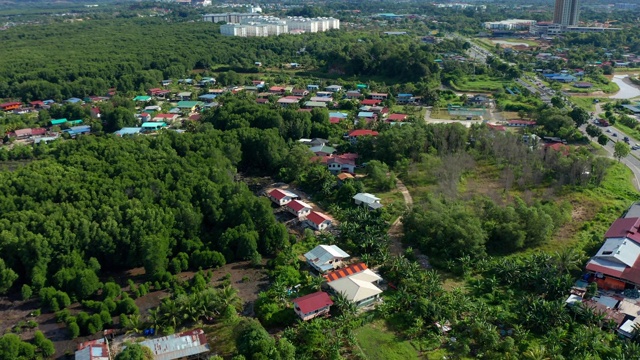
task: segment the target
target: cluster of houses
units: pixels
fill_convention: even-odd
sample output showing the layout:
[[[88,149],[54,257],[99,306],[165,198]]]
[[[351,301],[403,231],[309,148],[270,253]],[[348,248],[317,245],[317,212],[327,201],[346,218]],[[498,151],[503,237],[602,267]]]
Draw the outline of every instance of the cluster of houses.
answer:
[[[323,287],[333,294],[342,296],[348,301],[354,304],[359,308],[363,308],[374,303],[379,300],[380,295],[383,291],[378,286],[382,278],[363,263],[357,263],[346,266],[345,260],[351,256],[335,245],[320,245],[303,255],[305,258],[313,273],[323,277],[326,282]],[[321,316],[327,316],[333,303],[328,293],[324,291],[319,291],[292,300],[295,313],[304,321]]]
[[[566,300],[568,304],[573,305],[580,303],[595,310],[616,323],[617,331],[621,336],[632,337],[634,326],[640,326],[640,293],[638,289],[640,285],[640,203],[635,203],[627,211],[624,216],[614,221],[604,236],[604,243],[598,251],[588,262],[586,266],[586,273],[580,281],[572,288],[570,297]],[[595,282],[599,290],[597,295],[589,299],[585,298],[587,286],[591,282]]]
[[[202,329],[192,330],[161,337],[150,338],[138,343],[140,346],[148,348],[152,354],[154,359],[170,360],[181,359],[196,359],[205,358],[205,355],[210,352],[211,348]],[[75,354],[75,360],[108,360],[116,358],[117,354],[126,349],[126,345],[123,344],[121,339],[115,339],[111,331],[105,330],[104,337],[98,339],[80,343]],[[151,335],[155,335],[155,330]]]

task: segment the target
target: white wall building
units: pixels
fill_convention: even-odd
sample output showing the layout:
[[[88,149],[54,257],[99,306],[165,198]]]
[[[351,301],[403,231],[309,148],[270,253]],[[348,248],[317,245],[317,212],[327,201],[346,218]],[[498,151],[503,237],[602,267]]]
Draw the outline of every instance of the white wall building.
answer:
[[[204,20],[215,22],[227,21],[229,23],[221,26],[221,34],[231,36],[253,37],[254,36],[270,36],[291,33],[308,32],[312,33],[321,32],[340,28],[339,19],[331,18],[313,18],[289,17],[284,20],[276,17],[253,14],[242,14],[243,16],[233,13],[227,14],[210,14],[204,16]]]
[[[529,29],[531,25],[537,24],[535,20],[513,19],[509,19],[507,20],[490,22],[486,22],[483,24],[486,29],[499,30],[516,30]]]

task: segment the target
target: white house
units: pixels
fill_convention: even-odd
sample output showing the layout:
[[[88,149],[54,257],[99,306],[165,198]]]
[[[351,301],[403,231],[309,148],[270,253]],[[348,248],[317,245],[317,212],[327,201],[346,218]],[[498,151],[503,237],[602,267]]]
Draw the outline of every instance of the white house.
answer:
[[[336,293],[342,294],[347,300],[352,302],[359,307],[368,305],[377,300],[381,292],[383,291],[374,284],[383,278],[368,269],[364,270],[364,271],[332,281],[328,282],[328,286]]]
[[[353,198],[356,205],[360,205],[368,207],[371,210],[379,209],[383,206],[380,202],[381,199],[372,194],[368,193],[357,193]]]
[[[336,85],[332,85],[325,87],[325,90],[333,93],[338,92],[342,90],[342,86]]]
[[[277,205],[282,206],[287,204],[293,200],[298,198],[299,197],[295,194],[286,190],[277,189],[273,189],[275,190],[272,190],[267,194],[270,200],[277,204]]]
[[[288,211],[294,215],[299,219],[304,219],[311,212],[312,208],[310,205],[304,202],[297,200],[293,200],[286,205],[287,211]]]
[[[324,230],[332,224],[332,219],[326,215],[319,212],[312,211],[308,214],[306,219],[307,223],[311,227],[316,230]]]
[[[335,245],[319,245],[304,255],[311,267],[322,273],[327,271],[336,269],[342,266],[343,260],[351,256]]]

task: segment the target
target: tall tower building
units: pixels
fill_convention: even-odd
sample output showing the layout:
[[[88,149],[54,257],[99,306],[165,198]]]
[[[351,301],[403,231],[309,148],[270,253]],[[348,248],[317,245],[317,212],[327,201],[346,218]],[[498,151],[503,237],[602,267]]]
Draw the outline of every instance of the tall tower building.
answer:
[[[555,5],[554,18],[553,23],[565,26],[578,26],[579,4],[579,0],[556,0]]]

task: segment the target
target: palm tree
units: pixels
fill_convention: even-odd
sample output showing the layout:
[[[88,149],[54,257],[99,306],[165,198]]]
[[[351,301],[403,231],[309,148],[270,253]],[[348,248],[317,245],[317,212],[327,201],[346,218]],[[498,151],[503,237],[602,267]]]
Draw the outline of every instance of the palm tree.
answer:
[[[181,314],[180,309],[174,300],[167,299],[160,305],[162,317],[165,323],[173,327],[175,330],[181,318]]]
[[[158,307],[154,309],[150,309],[148,310],[148,314],[149,314],[147,319],[148,321],[151,325],[151,327],[157,330],[158,329],[161,322],[161,318]]]
[[[554,262],[557,268],[561,273],[565,273],[569,274],[573,271],[580,270],[580,266],[582,263],[582,255],[573,248],[571,247],[567,247],[560,252],[556,252],[554,258]]]
[[[353,316],[357,312],[357,308],[355,304],[351,301],[347,299],[345,295],[341,293],[337,293],[335,297],[334,303],[341,314],[342,314],[348,317]]]
[[[546,349],[544,345],[539,345],[539,346],[532,348],[528,349],[527,351],[522,354],[524,359],[529,360],[547,360],[551,359],[547,356],[547,352]]]

